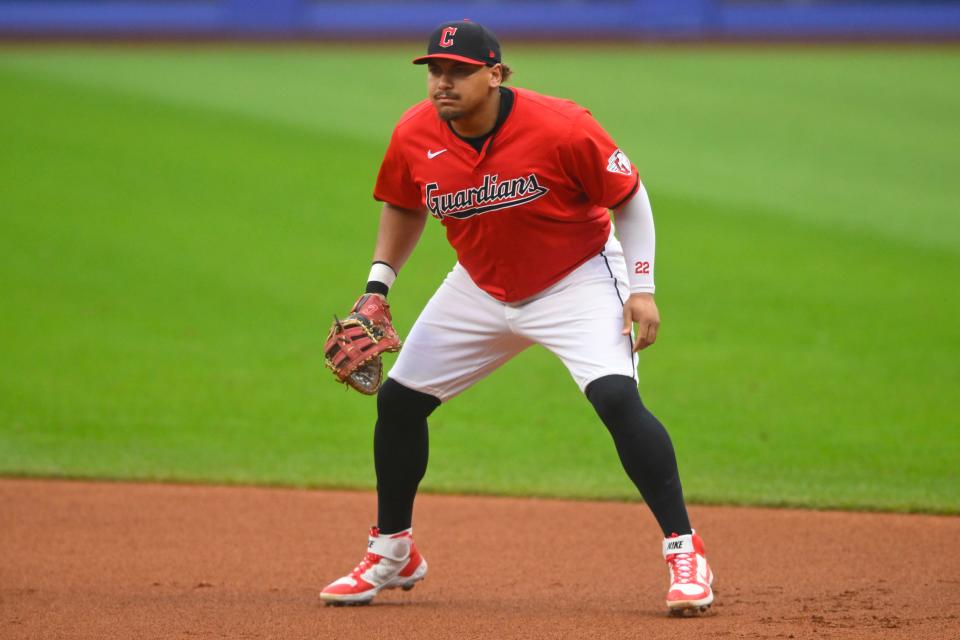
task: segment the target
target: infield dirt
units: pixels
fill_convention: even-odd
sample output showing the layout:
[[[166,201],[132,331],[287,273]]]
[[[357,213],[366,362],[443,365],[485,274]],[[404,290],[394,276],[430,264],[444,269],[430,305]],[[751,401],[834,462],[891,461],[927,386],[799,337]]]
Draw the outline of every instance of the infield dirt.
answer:
[[[960,638],[960,518],[952,517],[692,506],[691,512],[717,574],[717,602],[708,615],[689,619],[667,618],[663,602],[667,576],[660,554],[660,535],[650,514],[639,504],[423,495],[418,498],[415,528],[418,544],[431,566],[427,579],[410,592],[383,592],[371,607],[327,608],[317,600],[320,587],[350,570],[362,557],[376,504],[373,493],[0,479],[0,636],[4,638],[335,638],[339,640],[388,638],[693,638]]]

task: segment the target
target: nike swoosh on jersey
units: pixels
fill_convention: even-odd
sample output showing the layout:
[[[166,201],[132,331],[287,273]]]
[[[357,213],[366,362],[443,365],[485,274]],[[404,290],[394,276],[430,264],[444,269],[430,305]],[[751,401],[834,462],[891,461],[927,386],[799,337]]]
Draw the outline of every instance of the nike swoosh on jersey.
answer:
[[[447,149],[442,149],[438,151],[434,152],[428,149],[427,151],[427,155],[428,159],[432,159],[443,153],[447,151]]]

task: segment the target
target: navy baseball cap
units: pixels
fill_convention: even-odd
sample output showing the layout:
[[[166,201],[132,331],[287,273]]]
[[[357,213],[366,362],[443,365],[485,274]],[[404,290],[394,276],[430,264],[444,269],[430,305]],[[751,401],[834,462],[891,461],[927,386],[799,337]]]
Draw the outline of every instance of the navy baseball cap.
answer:
[[[493,33],[478,23],[466,20],[443,23],[434,30],[428,43],[427,54],[413,60],[413,64],[424,64],[434,59],[448,59],[472,64],[492,66],[501,62],[500,44]]]

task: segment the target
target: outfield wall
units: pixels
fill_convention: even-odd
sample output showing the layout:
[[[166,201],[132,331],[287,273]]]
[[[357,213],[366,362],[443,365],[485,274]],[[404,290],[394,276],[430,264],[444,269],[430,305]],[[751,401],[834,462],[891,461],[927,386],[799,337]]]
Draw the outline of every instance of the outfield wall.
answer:
[[[483,22],[501,34],[535,38],[564,37],[661,39],[786,38],[960,38],[960,0],[606,0],[595,2],[580,0],[541,1],[407,2],[293,0],[0,0],[0,36],[95,36],[333,38],[422,37],[425,28],[446,20],[467,17]]]

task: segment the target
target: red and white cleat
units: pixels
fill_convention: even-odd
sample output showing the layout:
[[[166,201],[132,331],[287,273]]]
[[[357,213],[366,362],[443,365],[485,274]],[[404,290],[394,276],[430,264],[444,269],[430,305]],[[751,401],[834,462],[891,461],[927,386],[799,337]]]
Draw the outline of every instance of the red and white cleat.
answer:
[[[427,572],[427,563],[416,547],[412,537],[412,529],[389,535],[381,535],[377,528],[373,527],[370,532],[367,552],[362,560],[351,573],[333,582],[322,590],[320,597],[327,605],[358,605],[369,604],[382,589],[401,588],[406,591],[412,589],[417,582],[424,579]]]
[[[705,556],[705,548],[701,538],[695,532],[682,536],[675,534],[663,540],[663,554],[670,573],[670,587],[667,595],[666,604],[671,615],[695,614],[705,612],[714,601],[713,585],[714,577]]]

